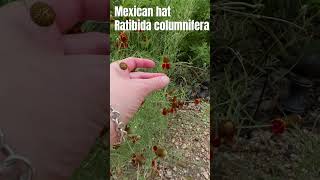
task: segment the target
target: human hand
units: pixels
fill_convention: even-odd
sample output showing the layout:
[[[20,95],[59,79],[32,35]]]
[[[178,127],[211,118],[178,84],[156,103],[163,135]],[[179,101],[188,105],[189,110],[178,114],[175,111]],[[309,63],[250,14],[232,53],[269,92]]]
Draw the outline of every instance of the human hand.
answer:
[[[153,68],[156,64],[152,61],[147,59],[135,58],[128,58],[121,61],[113,62],[110,66],[110,103],[112,107],[116,110],[120,112],[120,120],[126,125],[141,105],[147,95],[156,90],[162,89],[169,83],[170,79],[166,75],[162,73],[157,73],[137,72],[133,71],[137,68]],[[110,141],[113,145],[117,140],[114,124],[111,120],[110,123]],[[119,63],[123,62],[127,64],[128,68],[124,70],[119,67]]]
[[[102,0],[44,0],[56,11],[56,20],[54,24],[48,27],[40,27],[33,23],[29,15],[29,8],[23,2],[33,2],[29,0],[24,1],[17,1],[0,8],[0,20],[1,24],[0,35],[0,52],[1,56],[0,65],[0,110],[1,128],[5,134],[6,141],[17,153],[29,159],[35,169],[34,180],[61,180],[68,179],[75,168],[79,167],[81,161],[88,153],[106,122],[107,96],[106,90],[107,74],[107,38],[106,34],[98,33],[87,33],[67,35],[63,33],[79,21],[87,20],[108,21],[108,1]]]

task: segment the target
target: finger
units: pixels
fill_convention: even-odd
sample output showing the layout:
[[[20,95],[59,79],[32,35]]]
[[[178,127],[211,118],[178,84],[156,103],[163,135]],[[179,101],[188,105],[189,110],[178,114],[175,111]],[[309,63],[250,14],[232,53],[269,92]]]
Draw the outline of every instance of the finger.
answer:
[[[126,63],[128,67],[129,72],[130,72],[136,69],[137,68],[151,68],[155,67],[155,62],[151,60],[147,59],[131,57],[127,58],[123,60],[116,62],[120,64],[122,62]]]
[[[166,76],[161,76],[149,79],[142,79],[138,81],[142,82],[146,86],[145,91],[146,95],[147,95],[157,90],[159,90],[165,87],[169,84],[170,80],[168,76],[164,75]]]
[[[133,72],[129,74],[131,79],[148,79],[157,77],[166,75],[162,73],[154,73],[138,72]]]
[[[108,35],[103,33],[91,32],[89,33],[75,34],[69,35],[65,35],[63,36],[64,42],[64,50],[65,54],[98,54],[105,55],[109,54],[108,41]]]
[[[109,1],[105,0],[67,0],[69,1],[61,0],[43,0],[43,1],[48,3],[54,10],[56,14],[56,21],[59,28],[62,32],[70,28],[75,24],[78,22],[86,20],[107,21],[109,18],[109,5]],[[30,7],[33,4],[29,4]]]

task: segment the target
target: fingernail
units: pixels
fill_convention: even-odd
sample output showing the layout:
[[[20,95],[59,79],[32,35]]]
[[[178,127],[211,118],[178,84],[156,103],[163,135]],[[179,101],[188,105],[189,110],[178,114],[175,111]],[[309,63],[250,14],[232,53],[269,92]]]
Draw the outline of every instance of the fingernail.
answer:
[[[167,84],[171,81],[170,80],[167,76],[162,76],[161,79],[160,79],[163,84]]]

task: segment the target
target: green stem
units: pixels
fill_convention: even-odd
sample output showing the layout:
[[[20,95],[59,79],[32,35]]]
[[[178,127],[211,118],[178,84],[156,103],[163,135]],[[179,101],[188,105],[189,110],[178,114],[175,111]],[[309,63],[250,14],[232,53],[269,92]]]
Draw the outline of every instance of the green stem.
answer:
[[[268,125],[270,124],[266,125],[260,125],[248,126],[244,126],[238,128],[240,129],[247,129],[260,128],[270,127],[273,125]]]

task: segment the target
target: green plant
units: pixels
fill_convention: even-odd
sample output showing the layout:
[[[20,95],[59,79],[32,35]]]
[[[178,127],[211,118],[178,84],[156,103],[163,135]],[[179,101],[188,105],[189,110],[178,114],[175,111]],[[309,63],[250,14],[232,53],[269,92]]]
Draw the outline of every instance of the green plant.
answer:
[[[111,32],[110,37],[111,41],[111,62],[129,57],[140,57],[152,59],[156,62],[156,67],[151,70],[144,70],[142,71],[161,72],[166,73],[172,80],[170,84],[167,88],[148,97],[143,106],[129,124],[130,129],[134,129],[135,134],[142,138],[138,141],[133,143],[130,140],[117,149],[111,152],[111,161],[113,176],[120,178],[125,178],[133,179],[137,178],[142,179],[151,178],[152,166],[151,166],[154,155],[152,151],[152,146],[157,146],[167,148],[165,141],[165,134],[167,133],[168,119],[172,117],[171,113],[163,115],[163,109],[169,107],[169,103],[166,98],[166,94],[170,94],[170,91],[175,90],[174,95],[183,100],[187,100],[189,91],[191,86],[208,79],[209,62],[209,45],[208,32],[174,31],[151,31],[137,32],[131,31],[121,32],[126,34],[128,38],[128,47],[116,46],[121,43],[119,32],[114,30],[114,25],[110,24]],[[140,20],[161,21],[167,20],[184,21],[191,19],[201,20],[203,21],[208,20],[209,14],[209,2],[197,0],[177,1],[166,1],[162,0],[150,1],[141,1],[129,0],[127,1],[113,1],[111,4],[111,15],[113,15],[113,7],[116,5],[122,5],[125,7],[132,7],[135,5],[138,7],[153,7],[158,6],[163,7],[170,6],[173,11],[172,17],[164,18],[159,17],[139,18]],[[142,153],[146,159],[144,165],[137,167],[133,167],[130,162],[134,153]],[[165,63],[170,64],[170,68],[165,69],[161,66]],[[123,20],[126,18],[119,18],[118,19]]]

